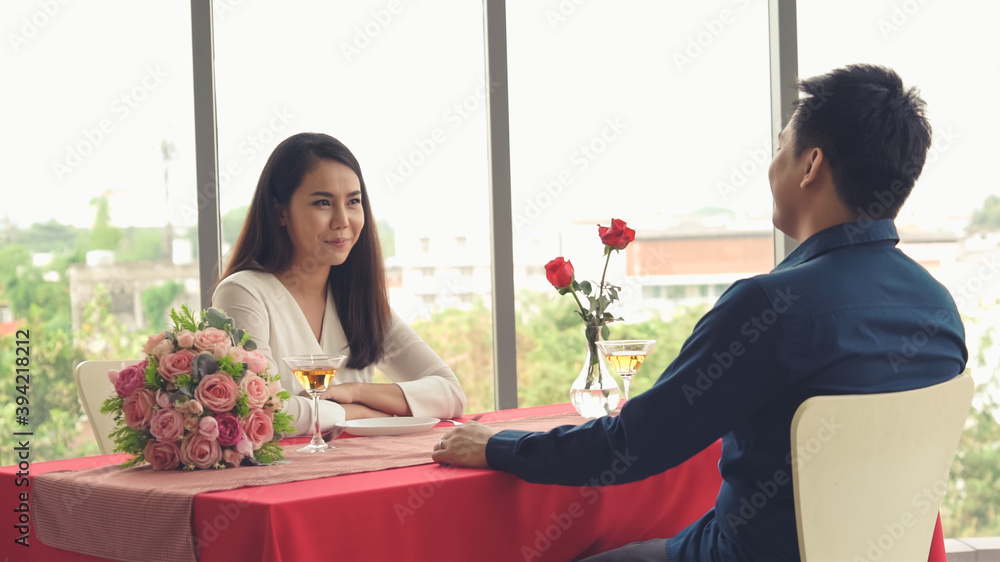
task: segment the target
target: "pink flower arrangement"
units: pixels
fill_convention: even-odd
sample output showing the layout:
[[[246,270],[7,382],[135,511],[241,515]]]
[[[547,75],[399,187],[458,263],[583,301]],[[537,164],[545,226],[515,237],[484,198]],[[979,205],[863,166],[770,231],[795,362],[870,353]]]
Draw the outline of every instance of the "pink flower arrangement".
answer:
[[[156,470],[221,468],[273,462],[283,458],[283,451],[277,442],[282,435],[294,432],[291,416],[280,411],[282,402],[290,398],[279,382],[280,375],[268,373],[268,362],[247,333],[234,327],[232,319],[214,307],[202,312],[198,321],[185,306],[180,314],[172,310],[173,328],[150,336],[143,348],[146,358],[140,363],[107,372],[116,392],[104,402],[101,412],[114,414],[118,424],[112,435],[118,451],[133,454],[126,466],[146,462]]]

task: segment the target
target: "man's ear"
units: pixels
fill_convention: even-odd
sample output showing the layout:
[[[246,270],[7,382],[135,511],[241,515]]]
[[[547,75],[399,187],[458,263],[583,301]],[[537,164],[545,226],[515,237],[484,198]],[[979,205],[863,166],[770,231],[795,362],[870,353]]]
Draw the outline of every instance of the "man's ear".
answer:
[[[821,172],[821,168],[826,164],[825,156],[821,148],[815,147],[809,151],[804,160],[804,166],[802,180],[799,186],[804,188],[813,183],[819,176]]]

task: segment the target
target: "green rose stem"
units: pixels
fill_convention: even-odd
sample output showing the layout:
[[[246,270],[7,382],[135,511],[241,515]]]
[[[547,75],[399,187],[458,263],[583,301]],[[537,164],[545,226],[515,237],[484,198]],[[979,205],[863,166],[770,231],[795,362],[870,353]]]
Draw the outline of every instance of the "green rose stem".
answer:
[[[596,340],[599,336],[603,322],[603,311],[600,300],[605,290],[605,284],[606,272],[610,261],[611,249],[606,246],[606,259],[598,291],[595,308],[595,314],[591,314],[582,304],[574,287],[571,293],[579,308],[585,323],[585,335],[590,353],[588,374],[585,389],[590,389],[599,372],[598,364],[600,357],[596,344]]]
[[[611,249],[607,246],[605,246],[606,261],[602,273],[602,275],[599,287],[599,291],[598,298],[603,294],[605,286],[605,278],[608,265],[610,261]]]

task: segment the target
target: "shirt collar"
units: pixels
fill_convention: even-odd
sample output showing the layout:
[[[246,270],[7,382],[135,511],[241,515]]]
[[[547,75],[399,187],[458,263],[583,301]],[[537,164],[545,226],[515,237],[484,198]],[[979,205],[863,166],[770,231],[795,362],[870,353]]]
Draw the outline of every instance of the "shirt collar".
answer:
[[[825,252],[842,247],[857,245],[886,240],[898,242],[899,238],[896,228],[892,219],[882,219],[878,220],[868,220],[844,223],[827,228],[813,235],[803,242],[775,267],[773,271],[778,271],[799,265]]]

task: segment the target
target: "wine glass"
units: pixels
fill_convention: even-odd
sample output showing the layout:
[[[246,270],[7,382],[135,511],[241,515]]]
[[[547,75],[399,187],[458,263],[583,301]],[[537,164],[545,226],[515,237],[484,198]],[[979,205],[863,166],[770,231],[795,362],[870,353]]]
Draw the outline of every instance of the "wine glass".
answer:
[[[623,402],[629,400],[629,385],[631,377],[639,368],[645,359],[656,340],[611,340],[609,341],[598,341],[596,344],[622,379],[623,383],[624,397]]]
[[[314,430],[311,441],[308,445],[297,450],[299,452],[317,453],[338,450],[335,446],[329,445],[323,440],[320,430],[319,397],[328,387],[332,379],[343,362],[347,357],[343,355],[296,355],[282,358],[284,362],[292,371],[295,377],[305,389],[313,397],[314,415]]]

